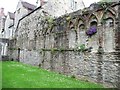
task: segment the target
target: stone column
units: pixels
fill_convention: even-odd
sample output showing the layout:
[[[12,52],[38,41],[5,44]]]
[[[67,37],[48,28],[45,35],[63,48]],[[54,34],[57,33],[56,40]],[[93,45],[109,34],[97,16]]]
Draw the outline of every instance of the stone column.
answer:
[[[118,52],[117,56],[118,68],[118,77],[117,88],[120,89],[120,4],[118,7],[118,28],[116,30],[116,36],[115,34],[116,38],[115,36],[116,43],[115,41],[116,47],[116,51]]]

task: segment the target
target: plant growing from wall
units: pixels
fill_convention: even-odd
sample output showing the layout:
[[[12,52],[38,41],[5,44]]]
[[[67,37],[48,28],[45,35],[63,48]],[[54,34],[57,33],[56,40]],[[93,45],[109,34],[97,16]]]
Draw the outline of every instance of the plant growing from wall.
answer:
[[[45,17],[49,24],[54,24],[54,18],[47,16]]]
[[[87,35],[91,37],[93,35],[96,33],[97,33],[97,28],[95,26],[91,26],[86,32]]]
[[[64,25],[64,22],[61,22],[60,25]]]
[[[52,18],[48,18],[48,20],[49,24],[53,24],[54,23],[54,19]]]
[[[85,48],[85,44],[80,44],[82,45],[78,46],[78,51],[84,52],[86,49]]]
[[[52,27],[56,25],[54,19],[54,18],[46,16],[47,17],[45,17],[47,21],[49,26],[48,25],[49,28],[48,29],[52,30],[50,29],[54,28]]]
[[[19,50],[16,48],[9,48],[9,50]]]
[[[67,19],[66,20],[68,21],[72,18],[69,16],[65,18]]]
[[[51,53],[54,54],[56,50],[57,51],[59,50],[56,48],[51,48]]]
[[[65,48],[62,48],[62,47],[58,50],[61,52],[65,51]]]

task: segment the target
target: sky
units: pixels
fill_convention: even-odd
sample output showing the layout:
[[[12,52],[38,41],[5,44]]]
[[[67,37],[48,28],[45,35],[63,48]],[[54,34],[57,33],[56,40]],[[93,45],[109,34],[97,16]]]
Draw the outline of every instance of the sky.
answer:
[[[8,11],[10,12],[14,12],[17,6],[17,4],[19,0],[0,0],[0,9],[2,6],[5,10],[4,9],[5,13],[6,15]],[[84,2],[86,7],[87,7],[92,3],[100,1],[98,0],[83,0],[83,2]],[[32,4],[36,5],[36,1],[38,0],[22,0],[28,2]]]

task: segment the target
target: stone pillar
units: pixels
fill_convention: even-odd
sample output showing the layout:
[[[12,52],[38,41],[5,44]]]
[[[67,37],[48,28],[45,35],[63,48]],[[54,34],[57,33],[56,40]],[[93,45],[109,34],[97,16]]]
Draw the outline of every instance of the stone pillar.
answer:
[[[98,68],[97,73],[97,82],[102,83],[103,81],[102,70],[103,58],[103,54],[98,54],[97,67]]]
[[[120,5],[118,5],[118,17],[116,19],[117,29],[116,27],[115,34],[115,50],[117,53],[116,58],[116,62],[118,65],[118,69],[117,67],[118,72],[117,77],[118,77],[116,83],[118,89],[120,89]]]

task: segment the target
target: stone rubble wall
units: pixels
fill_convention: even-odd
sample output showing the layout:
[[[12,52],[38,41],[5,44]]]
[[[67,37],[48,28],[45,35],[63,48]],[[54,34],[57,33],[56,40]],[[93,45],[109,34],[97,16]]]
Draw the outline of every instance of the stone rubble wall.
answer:
[[[97,82],[102,83],[109,86],[110,87],[118,87],[120,83],[119,78],[120,80],[120,74],[119,76],[120,70],[120,59],[119,55],[120,55],[119,51],[116,51],[116,48],[117,44],[115,40],[116,40],[116,32],[118,29],[118,24],[115,23],[117,17],[118,19],[118,15],[117,12],[115,16],[108,11],[104,16],[104,9],[96,11],[90,12],[91,13],[81,15],[81,13],[77,12],[62,16],[56,19],[54,19],[50,17],[44,15],[43,11],[39,8],[32,13],[21,20],[20,20],[16,33],[16,39],[12,40],[14,41],[11,46],[9,52],[11,59],[18,60],[21,62],[33,65],[36,65],[45,69],[57,72],[68,75],[74,75],[75,77],[82,78],[93,81]],[[86,36],[86,31],[89,29],[91,20],[92,21],[96,19],[97,21],[97,33],[91,37]],[[111,27],[109,26],[105,26],[105,23],[101,24],[102,20],[102,17],[108,17],[110,14],[114,20],[113,24],[115,25]],[[91,47],[93,48],[90,53],[90,51],[79,51],[78,48],[80,46],[84,44],[86,49]],[[111,7],[113,11],[113,13],[118,10],[118,5],[115,5]],[[98,49],[101,45],[104,52],[98,53]],[[80,28],[81,23],[85,25],[85,28]]]

